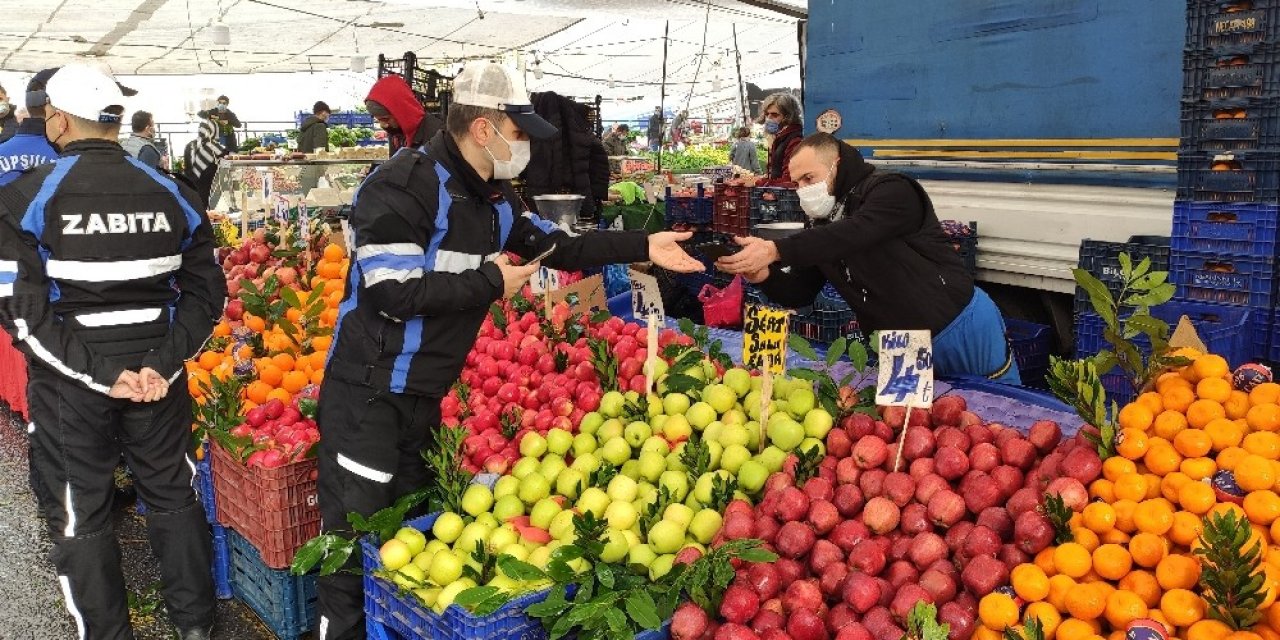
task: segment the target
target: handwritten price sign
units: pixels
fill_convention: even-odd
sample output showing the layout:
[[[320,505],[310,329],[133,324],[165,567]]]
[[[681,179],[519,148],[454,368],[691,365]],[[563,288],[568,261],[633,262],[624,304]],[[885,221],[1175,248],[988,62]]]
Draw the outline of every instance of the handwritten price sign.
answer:
[[[934,386],[934,373],[933,352],[930,331],[882,331],[879,335],[879,372],[876,403],[883,406],[911,406],[917,408],[928,408],[932,406]]]
[[[533,276],[530,280],[531,291],[535,294],[542,294],[560,289],[560,273],[558,270],[542,267]]]
[[[769,372],[781,375],[785,368],[789,318],[792,311],[748,304],[744,314],[743,343],[743,364],[749,369],[764,369],[767,362]]]
[[[632,308],[634,317],[638,319],[656,316],[658,321],[662,320],[665,316],[663,303],[657,281],[653,276],[630,269],[629,274],[632,286]]]

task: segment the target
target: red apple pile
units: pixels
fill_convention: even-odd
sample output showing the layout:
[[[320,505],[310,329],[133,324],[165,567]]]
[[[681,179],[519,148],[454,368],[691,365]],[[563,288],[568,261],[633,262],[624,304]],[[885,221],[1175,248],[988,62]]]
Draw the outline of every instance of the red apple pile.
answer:
[[[245,461],[247,467],[275,468],[305,459],[321,437],[313,417],[317,389],[313,386],[300,393],[291,404],[287,405],[277,399],[272,399],[262,405],[249,410],[244,417],[243,422],[229,431],[231,436],[251,441],[252,452]]]
[[[941,397],[930,411],[915,411],[908,422],[902,408],[882,409],[882,421],[859,413],[845,418],[827,436],[828,454],[817,475],[798,487],[788,467],[770,477],[757,507],[738,500],[727,508],[721,535],[726,539],[760,538],[781,557],[775,562],[743,566],[724,597],[715,622],[686,604],[673,617],[672,637],[677,640],[901,640],[909,610],[920,600],[937,605],[940,621],[950,625],[950,640],[967,640],[974,630],[979,598],[1007,584],[1011,568],[1028,561],[1053,542],[1054,528],[1039,507],[1045,492],[1059,493],[1073,508],[1084,508],[1085,486],[1100,474],[1101,461],[1082,436],[1063,442],[1058,424],[1046,420],[1035,424],[1026,435],[997,423],[986,424],[967,409],[963,397]],[[907,422],[900,465],[895,469],[899,428]]]
[[[272,256],[272,248],[267,244],[266,229],[257,229],[249,236],[244,238],[240,246],[234,249],[223,247],[218,249],[218,257],[226,274],[228,292],[230,300],[225,311],[228,320],[239,321],[243,315],[243,303],[238,297],[241,288],[241,279],[248,279],[260,288],[269,277],[275,275],[282,286],[291,286],[297,283],[301,276],[297,269],[283,264],[283,258]]]
[[[643,326],[613,316],[600,323],[590,323],[586,318],[574,316],[566,302],[554,306],[547,324],[533,311],[517,313],[507,300],[501,312],[507,321],[501,329],[491,313],[485,320],[459,379],[468,389],[464,403],[455,387],[441,403],[442,422],[448,426],[464,425],[470,434],[464,439],[465,465],[468,470],[503,473],[519,458],[518,443],[531,430],[545,435],[553,427],[575,433],[584,414],[599,409],[603,390],[587,337],[606,341],[611,355],[617,359],[617,377],[622,391],[644,389],[645,332]],[[691,345],[693,340],[667,328],[659,332],[659,349],[673,343]],[[566,326],[585,326],[585,332],[571,343],[562,339]]]

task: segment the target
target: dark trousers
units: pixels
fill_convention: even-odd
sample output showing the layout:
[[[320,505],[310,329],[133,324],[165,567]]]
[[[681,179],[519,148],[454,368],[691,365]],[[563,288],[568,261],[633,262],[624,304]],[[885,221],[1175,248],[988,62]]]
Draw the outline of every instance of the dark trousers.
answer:
[[[440,424],[440,400],[391,392],[348,383],[330,377],[324,382],[320,395],[318,420],[321,436],[318,452],[318,494],[323,532],[351,535],[347,514],[353,511],[367,517],[393,504],[400,497],[429,485],[430,474],[421,455],[423,450],[434,445],[436,432]],[[344,573],[318,578],[318,640],[351,640],[366,638],[363,607],[363,585],[361,576]],[[353,555],[348,567],[359,568],[359,553]]]
[[[175,381],[165,399],[149,404],[108,398],[35,362],[29,362],[30,446],[33,490],[47,523],[53,544],[52,558],[66,603],[83,640],[133,639],[119,549],[111,521],[115,469],[122,453],[133,472],[138,494],[148,506],[147,528],[150,544],[159,561],[163,594],[171,621],[180,628],[207,627],[213,624],[215,602],[211,572],[211,539],[204,512],[193,490],[195,467],[191,455],[191,401],[184,376]]]

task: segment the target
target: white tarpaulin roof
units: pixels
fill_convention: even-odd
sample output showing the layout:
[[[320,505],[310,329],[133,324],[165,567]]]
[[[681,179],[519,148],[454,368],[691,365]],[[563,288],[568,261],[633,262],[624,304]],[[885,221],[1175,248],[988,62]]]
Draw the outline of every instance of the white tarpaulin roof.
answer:
[[[683,106],[688,98],[694,110],[722,101],[737,106],[738,52],[743,80],[763,86],[799,85],[796,16],[804,10],[802,0],[16,0],[5,4],[5,19],[0,25],[0,70],[29,72],[75,60],[103,62],[119,76],[290,73],[352,70],[352,56],[365,57],[372,78],[379,53],[396,58],[412,50],[423,64],[452,76],[463,59],[496,58],[527,68],[530,90],[548,90],[579,97],[601,95],[618,111],[647,111],[658,95],[663,72],[664,29],[669,28],[667,105]],[[227,25],[230,43],[217,44],[218,24]]]

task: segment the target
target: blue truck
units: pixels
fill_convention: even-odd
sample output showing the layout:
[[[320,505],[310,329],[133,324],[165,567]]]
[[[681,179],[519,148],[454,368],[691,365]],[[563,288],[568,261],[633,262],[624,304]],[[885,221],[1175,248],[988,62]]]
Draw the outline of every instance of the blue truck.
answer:
[[[815,130],[820,115],[839,114],[837,136],[859,147],[872,163],[921,177],[943,218],[979,222],[978,278],[1013,315],[1051,320],[1064,338],[1070,337],[1072,276],[1081,239],[1124,241],[1133,235],[1170,235],[1176,177],[1183,53],[1187,30],[1186,5],[1182,0],[971,0],[913,3],[874,0],[811,0],[803,41],[805,66],[804,103],[808,130]]]

